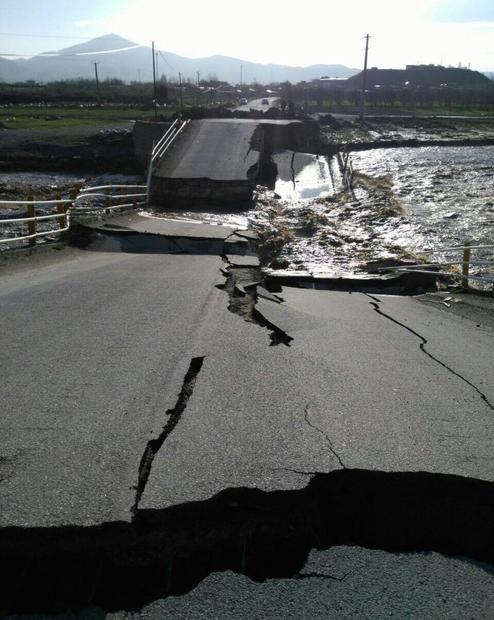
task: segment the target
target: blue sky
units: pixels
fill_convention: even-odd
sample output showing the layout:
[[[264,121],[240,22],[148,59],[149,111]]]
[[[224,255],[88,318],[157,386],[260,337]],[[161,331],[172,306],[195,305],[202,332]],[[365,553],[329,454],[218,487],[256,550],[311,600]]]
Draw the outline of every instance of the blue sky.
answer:
[[[444,22],[464,22],[489,21],[494,22],[494,4],[493,0],[452,0],[432,3],[429,12],[429,17],[431,21]]]
[[[160,49],[192,57],[222,54],[260,62],[276,62],[295,65],[322,63],[340,63],[357,67],[362,64],[363,36],[367,31],[372,34],[369,61],[372,66],[400,67],[407,63],[464,64],[480,70],[494,70],[494,0],[354,0],[347,2],[332,0],[311,0],[304,9],[285,0],[250,0],[242,4],[231,0],[189,0],[185,3],[156,0],[87,0],[80,2],[60,0],[0,0],[0,54],[32,54],[63,48],[91,38],[112,32],[147,46],[154,39]]]

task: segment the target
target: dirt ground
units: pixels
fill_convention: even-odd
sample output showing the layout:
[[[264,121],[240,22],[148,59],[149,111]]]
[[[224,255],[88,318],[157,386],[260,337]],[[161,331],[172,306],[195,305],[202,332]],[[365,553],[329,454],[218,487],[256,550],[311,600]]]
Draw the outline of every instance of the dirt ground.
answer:
[[[412,117],[369,117],[361,123],[358,118],[344,115],[318,115],[321,126],[322,139],[327,142],[346,143],[370,143],[380,141],[390,141],[413,140],[423,141],[432,140],[494,140],[494,119],[441,118],[437,117],[426,118]]]

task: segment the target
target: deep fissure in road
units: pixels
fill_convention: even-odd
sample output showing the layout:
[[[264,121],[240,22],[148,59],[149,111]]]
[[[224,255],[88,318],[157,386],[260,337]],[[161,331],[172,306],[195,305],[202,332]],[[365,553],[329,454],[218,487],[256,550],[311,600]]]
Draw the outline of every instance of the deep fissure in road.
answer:
[[[260,582],[268,578],[289,578],[299,575],[312,549],[322,550],[339,545],[360,546],[392,552],[433,551],[494,564],[494,483],[458,476],[420,472],[385,472],[351,469],[342,469],[327,473],[314,474],[304,489],[267,492],[252,488],[229,488],[207,500],[187,503],[158,510],[138,510],[132,523],[115,522],[91,527],[26,528],[15,527],[0,529],[0,560],[9,569],[3,579],[2,609],[7,613],[61,612],[97,605],[106,610],[135,609],[160,598],[186,594],[212,572],[230,570]]]
[[[138,472],[138,479],[136,490],[135,502],[131,509],[132,514],[135,516],[139,507],[139,503],[147,483],[154,459],[166,440],[178,423],[182,415],[185,410],[189,399],[193,392],[197,377],[203,365],[204,357],[197,357],[192,359],[184,379],[181,390],[174,407],[166,411],[166,415],[169,416],[168,420],[158,437],[149,441],[148,442],[141,459]]]
[[[373,300],[370,304],[374,309],[375,312],[408,331],[420,340],[419,348],[423,353],[450,373],[457,377],[475,391],[489,408],[494,411],[494,406],[483,392],[474,384],[465,377],[454,370],[442,361],[429,352],[425,347],[429,343],[427,339],[415,330],[386,313],[380,308],[381,300],[368,294],[366,295]]]
[[[260,269],[247,267],[235,267],[228,262],[226,258],[222,258],[228,266],[224,272],[225,283],[217,285],[218,288],[225,291],[229,297],[229,301],[228,310],[234,314],[236,314],[248,322],[256,324],[270,331],[270,346],[275,346],[281,344],[289,347],[293,338],[280,328],[268,320],[256,307],[258,298],[257,287],[263,280],[263,276]]]

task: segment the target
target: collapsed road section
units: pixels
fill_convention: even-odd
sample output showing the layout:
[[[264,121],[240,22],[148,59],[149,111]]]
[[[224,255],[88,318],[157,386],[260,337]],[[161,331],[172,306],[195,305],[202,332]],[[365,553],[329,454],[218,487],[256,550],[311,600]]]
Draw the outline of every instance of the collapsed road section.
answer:
[[[310,137],[315,136],[317,125],[312,123],[313,132],[308,131],[305,124],[291,120],[217,119],[192,120],[163,159],[155,165],[151,185],[151,196],[153,204],[177,204],[181,202],[202,204],[205,200],[209,203],[242,205],[251,203],[253,191],[258,184],[273,186],[276,178],[276,166],[272,160],[274,149],[288,148],[300,151]],[[157,126],[158,137],[163,130]]]

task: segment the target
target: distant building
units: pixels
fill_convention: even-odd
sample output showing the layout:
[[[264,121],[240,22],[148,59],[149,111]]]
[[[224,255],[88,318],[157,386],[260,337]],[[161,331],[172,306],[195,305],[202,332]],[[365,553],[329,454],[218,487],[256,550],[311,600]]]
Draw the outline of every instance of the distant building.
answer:
[[[446,67],[439,65],[427,64],[429,65],[406,65],[406,69],[380,69],[373,67],[367,70],[367,89],[380,88],[473,88],[492,87],[492,82],[482,73],[465,68]],[[362,88],[363,71],[347,79],[347,85],[356,88]]]
[[[340,87],[347,83],[348,79],[349,78],[343,77],[322,76],[313,80],[312,79],[313,84],[329,89],[336,88]]]

